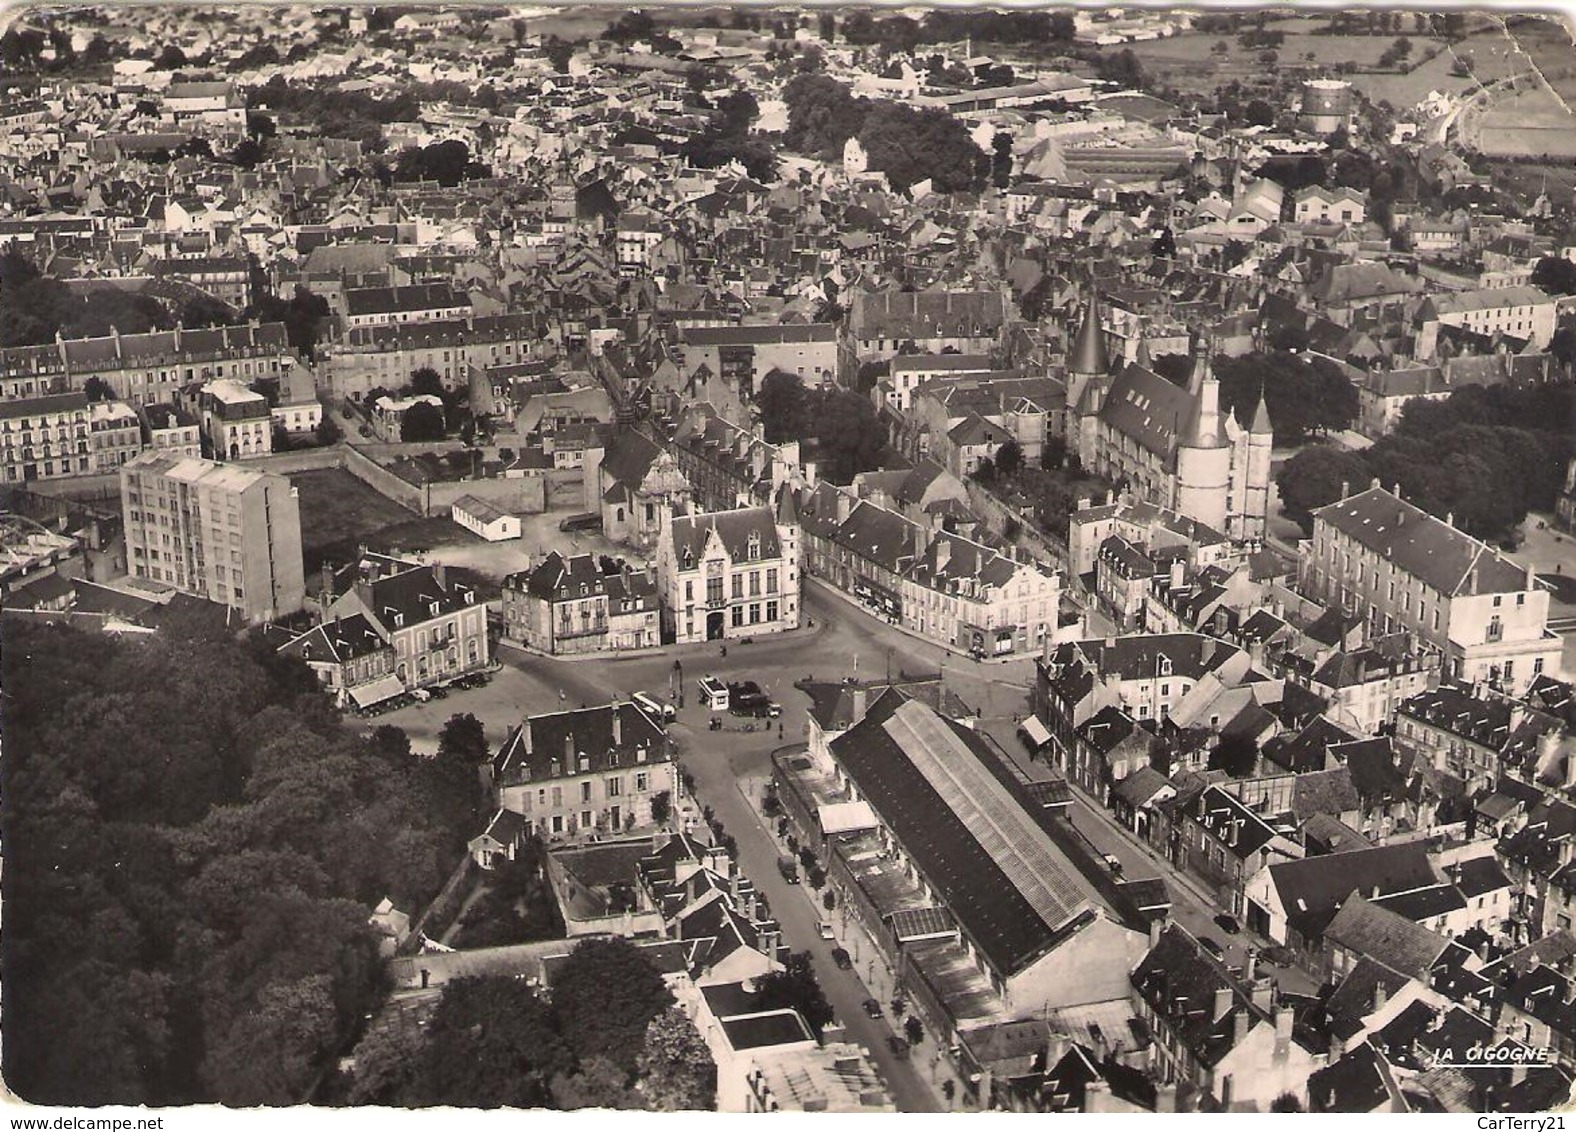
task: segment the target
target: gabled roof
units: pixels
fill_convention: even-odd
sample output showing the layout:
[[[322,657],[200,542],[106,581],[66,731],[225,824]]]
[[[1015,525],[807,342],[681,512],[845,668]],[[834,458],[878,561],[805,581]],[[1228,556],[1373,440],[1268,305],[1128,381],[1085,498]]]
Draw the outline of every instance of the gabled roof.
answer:
[[[1529,590],[1526,572],[1483,543],[1378,486],[1315,510],[1314,519],[1348,536],[1363,547],[1393,562],[1396,568],[1449,597],[1471,594],[1515,593]]]
[[[680,563],[692,560],[698,564],[703,558],[712,533],[716,534],[732,561],[736,564],[754,560],[765,561],[778,559],[782,554],[772,509],[765,507],[752,507],[725,511],[673,517],[671,526],[675,560]],[[749,552],[752,545],[757,549],[753,560]]]
[[[1216,962],[1202,951],[1197,942],[1181,925],[1171,924],[1132,973],[1131,981],[1138,994],[1161,1019],[1193,1058],[1204,1067],[1215,1067],[1236,1045],[1235,1014],[1247,1013],[1251,1025],[1267,1021],[1267,1017]],[[1228,1010],[1216,1016],[1217,995],[1222,991],[1228,992]]]
[[[583,773],[597,773],[615,766],[624,768],[668,761],[672,754],[665,735],[647,714],[632,702],[532,716],[512,731],[492,759],[495,781],[508,785],[574,777]],[[580,759],[588,760],[588,770],[580,770]],[[616,742],[614,712],[617,716]]]
[[[832,743],[832,752],[972,940],[999,971],[1010,976],[1036,960],[1055,944],[1058,930],[1089,905],[1092,893],[1002,778],[980,736],[891,689],[873,704],[862,721]]]
[[[1340,908],[1354,892],[1370,896],[1411,890],[1439,883],[1430,864],[1426,846],[1418,842],[1378,847],[1269,865],[1269,873],[1289,922],[1305,938],[1319,937]]]
[[[1346,901],[1325,929],[1324,936],[1327,943],[1376,960],[1395,971],[1426,981],[1433,966],[1450,941],[1408,918],[1358,895]]]
[[[312,661],[342,663],[389,647],[367,619],[359,613],[347,617],[333,618],[294,638],[278,649],[281,654]]]

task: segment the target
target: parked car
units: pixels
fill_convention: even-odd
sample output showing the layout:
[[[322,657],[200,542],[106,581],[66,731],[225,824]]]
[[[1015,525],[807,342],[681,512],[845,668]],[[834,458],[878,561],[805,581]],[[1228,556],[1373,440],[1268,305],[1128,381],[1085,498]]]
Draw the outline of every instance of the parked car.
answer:
[[[832,958],[836,966],[841,970],[847,971],[851,969],[853,965],[851,957],[848,951],[840,946],[832,950]]]
[[[881,1019],[883,1016],[883,1009],[881,1003],[872,997],[864,1001],[863,1008],[868,1017],[875,1019]]]
[[[1285,968],[1292,967],[1296,962],[1296,953],[1290,948],[1272,943],[1260,952],[1260,957],[1278,967]]]
[[[559,525],[559,529],[564,532],[571,532],[595,529],[601,529],[603,522],[601,514],[596,512],[586,512],[572,515],[562,520]]]
[[[449,693],[447,688],[438,684],[428,689],[432,697],[438,699],[446,698]]]
[[[1116,876],[1120,877],[1123,872],[1123,865],[1119,858],[1112,854],[1104,854],[1103,857],[1104,862],[1111,873]]]
[[[783,856],[778,858],[778,868],[781,875],[788,884],[800,884],[797,861],[792,856]]]
[[[1224,959],[1225,953],[1224,949],[1220,944],[1209,937],[1199,937],[1198,941],[1200,946],[1205,950],[1218,959]]]
[[[1241,929],[1240,925],[1236,918],[1226,913],[1222,913],[1213,917],[1213,922],[1229,935],[1237,935]]]
[[[729,710],[735,715],[759,718],[775,718],[781,715],[781,707],[773,702],[753,680],[728,684]]]
[[[894,1056],[900,1059],[907,1059],[910,1053],[910,1044],[904,1039],[895,1035],[888,1037],[888,1045],[890,1050]]]
[[[822,920],[818,922],[818,933],[823,940],[831,940],[835,939],[835,933],[833,925],[829,920]]]

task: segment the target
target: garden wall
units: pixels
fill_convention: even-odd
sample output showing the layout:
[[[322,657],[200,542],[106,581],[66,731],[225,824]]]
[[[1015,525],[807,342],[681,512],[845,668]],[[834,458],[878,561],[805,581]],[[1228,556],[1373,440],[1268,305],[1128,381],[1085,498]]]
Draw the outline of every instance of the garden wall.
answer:
[[[347,444],[344,449],[344,466],[346,470],[384,496],[420,516],[429,516],[427,496],[424,488],[413,485],[377,463],[356,446]]]

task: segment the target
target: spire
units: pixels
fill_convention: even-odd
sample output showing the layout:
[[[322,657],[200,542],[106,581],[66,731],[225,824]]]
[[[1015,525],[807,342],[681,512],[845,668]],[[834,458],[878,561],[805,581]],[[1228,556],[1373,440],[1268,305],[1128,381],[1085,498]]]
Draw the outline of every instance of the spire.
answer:
[[[1153,369],[1152,357],[1145,338],[1140,338],[1135,355],[1135,364],[1146,369]]]
[[[1262,388],[1249,428],[1250,435],[1271,435],[1273,431]]]
[[[1206,380],[1213,380],[1208,345],[1202,334],[1195,334],[1192,338],[1191,352],[1193,356],[1193,364],[1187,387],[1188,391],[1196,400],[1201,394],[1203,385]]]
[[[1072,373],[1085,374],[1103,374],[1108,372],[1109,364],[1098,312],[1098,292],[1091,284],[1089,304],[1086,308],[1084,319],[1068,355],[1067,370]]]
[[[1191,404],[1178,442],[1185,447],[1208,449],[1226,447],[1220,424],[1219,384],[1211,369],[1208,340],[1201,335],[1194,341],[1194,364],[1188,387]]]

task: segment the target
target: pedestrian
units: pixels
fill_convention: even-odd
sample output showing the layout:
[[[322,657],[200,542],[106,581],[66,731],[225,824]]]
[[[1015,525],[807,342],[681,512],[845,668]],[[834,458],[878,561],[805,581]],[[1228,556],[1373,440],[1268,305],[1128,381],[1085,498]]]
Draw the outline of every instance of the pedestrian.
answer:
[[[779,724],[779,739],[782,740],[784,736],[784,730],[782,721],[780,719]]]
[[[560,692],[560,702],[562,703],[566,701],[566,694],[565,690],[561,689]]]

